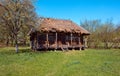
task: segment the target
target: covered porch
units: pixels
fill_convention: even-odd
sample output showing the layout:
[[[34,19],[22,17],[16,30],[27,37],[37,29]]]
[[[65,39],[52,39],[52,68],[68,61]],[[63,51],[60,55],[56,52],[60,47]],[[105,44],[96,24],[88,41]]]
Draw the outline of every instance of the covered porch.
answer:
[[[83,35],[75,33],[68,33],[58,32],[60,33],[56,32],[46,32],[42,33],[38,33],[37,35],[36,42],[34,45],[36,46],[36,49],[41,50],[45,50],[43,49],[50,50],[68,50],[69,49],[70,50],[75,49],[76,50],[80,50],[84,48]],[[37,46],[36,44],[37,42]]]

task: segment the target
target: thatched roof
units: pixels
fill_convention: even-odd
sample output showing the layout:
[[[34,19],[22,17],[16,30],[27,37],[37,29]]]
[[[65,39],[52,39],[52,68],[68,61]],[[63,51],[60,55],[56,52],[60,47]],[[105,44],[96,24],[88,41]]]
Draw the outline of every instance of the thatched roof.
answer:
[[[6,11],[6,10],[1,4],[0,2],[0,16],[2,16]]]
[[[37,29],[38,31],[49,32],[60,32],[71,33],[69,32],[76,33],[87,34],[91,34],[89,32],[80,26],[79,26],[73,22],[69,20],[65,20],[55,19],[50,18],[46,18],[42,20],[38,28]]]

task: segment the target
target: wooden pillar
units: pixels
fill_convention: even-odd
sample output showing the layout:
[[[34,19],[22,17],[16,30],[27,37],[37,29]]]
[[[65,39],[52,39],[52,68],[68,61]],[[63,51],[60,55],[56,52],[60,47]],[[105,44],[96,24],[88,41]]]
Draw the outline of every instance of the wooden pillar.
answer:
[[[36,50],[38,47],[38,31],[36,34]]]
[[[56,37],[55,42],[56,46],[56,50],[58,46],[57,39],[58,41],[58,36],[57,32],[55,33]]]
[[[48,37],[48,33],[46,33],[46,41],[47,49],[49,46],[49,42]]]
[[[84,37],[84,44],[85,48],[89,47],[87,45],[87,37]]]
[[[71,35],[71,45],[72,47],[73,36],[72,32]]]
[[[80,34],[78,39],[79,41],[79,50],[81,50],[81,45]]]
[[[80,35],[78,38],[79,44],[80,46]]]
[[[81,50],[84,50],[85,45],[84,42],[84,38],[82,34],[81,36],[81,41],[82,47],[81,45]]]

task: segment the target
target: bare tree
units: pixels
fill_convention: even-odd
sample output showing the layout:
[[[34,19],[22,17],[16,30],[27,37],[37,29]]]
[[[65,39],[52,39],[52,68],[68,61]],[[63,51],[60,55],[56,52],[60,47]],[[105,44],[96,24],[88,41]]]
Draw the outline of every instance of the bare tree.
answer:
[[[103,47],[106,48],[111,48],[113,46],[115,37],[116,34],[114,25],[112,21],[112,19],[108,19],[105,23],[104,21],[102,24],[100,20],[89,20],[91,21],[86,20],[83,22],[81,22],[81,26],[85,28],[89,31],[91,32],[91,34],[88,39],[88,46],[91,47],[96,48],[105,46]]]
[[[113,40],[115,37],[114,38],[115,33],[114,35],[114,29],[113,25],[109,24],[105,23],[107,24],[105,24],[99,28],[97,29],[99,34],[99,37],[98,37],[100,41],[102,41],[104,43],[104,47],[107,48],[111,48],[113,44]]]
[[[81,24],[79,24],[91,33],[90,37],[89,35],[88,38],[88,47],[97,48],[100,42],[99,37],[98,39],[98,34],[96,29],[100,27],[101,25],[101,21],[99,20],[84,20],[86,21],[81,21]]]
[[[18,52],[18,35],[20,34],[21,30],[26,29],[26,27],[30,28],[34,26],[36,22],[35,22],[37,17],[36,16],[35,12],[34,11],[34,7],[31,2],[31,0],[2,0],[0,1],[1,5],[5,10],[4,14],[0,16],[0,18],[3,22],[5,25],[1,26],[4,28],[10,33],[10,37],[13,38],[14,42],[15,42],[16,52]]]

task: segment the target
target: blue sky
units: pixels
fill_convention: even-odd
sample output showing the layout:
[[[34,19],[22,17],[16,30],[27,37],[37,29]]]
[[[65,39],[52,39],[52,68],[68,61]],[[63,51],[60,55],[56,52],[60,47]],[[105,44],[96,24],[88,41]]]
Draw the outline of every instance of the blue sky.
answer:
[[[37,0],[37,2],[33,4],[35,5],[36,11],[39,16],[48,17],[56,18],[61,19],[69,19],[77,23],[78,24],[80,24],[80,21],[82,21],[86,19],[89,20],[99,19],[103,21],[107,21],[105,20],[110,19],[112,18],[114,23],[116,23],[114,24],[120,23],[120,0]]]

